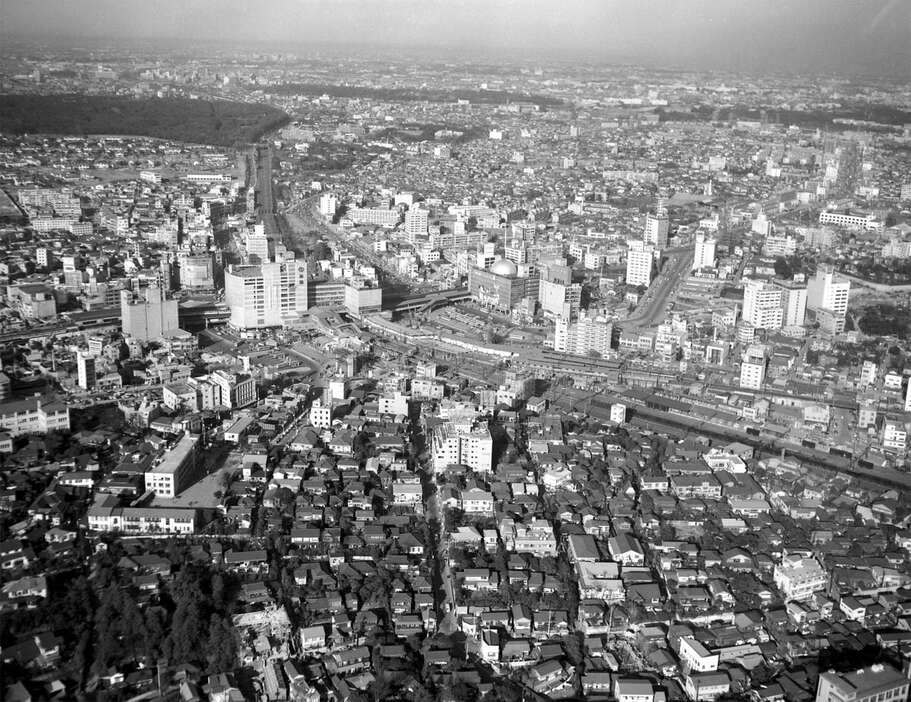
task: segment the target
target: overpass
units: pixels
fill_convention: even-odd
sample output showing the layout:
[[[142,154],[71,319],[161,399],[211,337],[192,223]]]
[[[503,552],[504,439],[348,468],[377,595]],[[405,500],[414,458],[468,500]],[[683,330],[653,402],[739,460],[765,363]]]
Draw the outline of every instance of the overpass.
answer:
[[[422,295],[405,298],[392,308],[393,314],[400,314],[406,312],[428,312],[435,308],[471,299],[467,288],[454,288],[446,290],[429,293]]]

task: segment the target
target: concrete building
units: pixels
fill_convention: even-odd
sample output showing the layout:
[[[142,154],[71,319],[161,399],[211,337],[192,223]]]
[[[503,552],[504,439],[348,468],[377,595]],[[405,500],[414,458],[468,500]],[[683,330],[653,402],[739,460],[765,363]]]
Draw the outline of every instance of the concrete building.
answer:
[[[647,213],[646,218],[643,237],[644,242],[653,246],[657,249],[662,249],[667,247],[669,230],[669,220],[666,212],[663,208],[659,208],[656,214]]]
[[[167,299],[159,286],[150,286],[136,293],[126,290],[121,291],[121,322],[124,335],[141,342],[155,341],[170,332],[178,329],[178,304],[176,300]]]
[[[395,227],[400,218],[400,211],[396,208],[375,208],[353,207],[348,209],[345,215],[352,222],[356,225],[365,225],[380,226],[388,228]]]
[[[320,196],[319,203],[319,212],[322,217],[333,218],[338,210],[338,199],[336,195],[331,193],[325,193]]]
[[[28,399],[0,404],[0,428],[14,437],[22,434],[39,433],[46,433],[50,431],[70,431],[70,420],[69,409],[65,403],[34,397]]]
[[[741,363],[740,376],[740,387],[743,388],[757,390],[761,389],[764,381],[765,367],[765,362],[760,363],[745,361]]]
[[[46,319],[54,317],[57,313],[56,300],[52,289],[42,283],[22,283],[14,285],[8,285],[6,289],[7,304],[25,319]]]
[[[195,531],[196,509],[160,507],[117,507],[118,500],[114,494],[97,493],[93,505],[86,511],[89,530],[100,532],[122,532],[130,534],[143,533],[182,534],[191,534]]]
[[[742,316],[743,321],[756,329],[779,329],[782,325],[783,316],[782,299],[782,289],[774,285],[758,280],[747,280],[744,289]]]
[[[719,662],[719,654],[711,652],[698,640],[691,636],[680,638],[679,657],[683,672],[687,674],[692,673],[710,672],[718,670]]]
[[[181,288],[188,290],[211,290],[215,288],[215,269],[212,254],[201,255],[187,256],[180,259],[178,263]]]
[[[716,240],[710,235],[702,231],[697,231],[695,238],[695,246],[693,270],[714,269],[715,265],[716,251]]]
[[[482,305],[490,307],[502,312],[509,312],[527,298],[537,299],[539,288],[538,274],[532,272],[529,266],[517,266],[504,258],[494,262],[488,271],[477,267],[470,267],[468,271],[468,287],[472,298]]]
[[[308,309],[308,286],[307,265],[305,261],[293,260],[277,263],[265,263],[260,265],[232,266],[225,272],[225,299],[230,311],[230,324],[239,329],[255,329],[281,326],[296,319]]]
[[[431,439],[431,453],[435,472],[444,469],[450,465],[465,465],[479,472],[490,472],[492,468],[492,457],[493,441],[487,423],[481,423],[472,429],[468,424],[448,422],[435,427]]]
[[[270,242],[266,235],[262,225],[256,225],[253,231],[248,233],[245,240],[246,259],[249,264],[260,264],[271,262],[270,251]]]
[[[78,386],[86,390],[90,390],[94,388],[96,384],[96,369],[95,364],[96,360],[94,356],[80,351],[77,355],[77,366]]]
[[[829,580],[828,575],[816,559],[796,556],[786,556],[780,564],[776,564],[773,573],[774,582],[787,600],[805,600],[810,598],[814,593],[826,589]]]
[[[562,317],[573,321],[578,315],[581,303],[581,284],[572,282],[571,268],[567,266],[543,266],[540,275],[538,298],[542,310],[547,317]]]
[[[849,673],[825,672],[820,675],[815,702],[908,702],[909,678],[890,665],[878,664]]]
[[[647,287],[651,284],[655,247],[644,242],[635,240],[629,242],[626,273],[626,284],[632,286],[643,286]]]
[[[166,452],[158,464],[148,469],[144,475],[144,490],[154,492],[157,498],[174,498],[192,482],[197,464],[197,455],[200,436],[186,433],[175,446]]]
[[[807,302],[807,289],[805,285],[791,281],[782,281],[776,280],[774,285],[782,290],[781,302],[782,306],[782,326],[787,327],[803,326],[805,322]]]
[[[428,232],[429,214],[428,210],[420,207],[411,207],[406,213],[404,219],[404,232],[409,242],[414,243],[416,239],[421,238],[426,236]]]
[[[831,268],[825,268],[821,267],[807,284],[807,307],[811,309],[826,310],[843,319],[847,311],[851,284],[849,280],[840,278]]]
[[[554,350],[560,352],[581,355],[596,353],[602,356],[606,356],[610,353],[613,330],[613,326],[611,322],[603,318],[583,315],[575,322],[570,322],[566,317],[560,317],[555,321],[554,344]]]
[[[854,213],[844,212],[822,211],[819,216],[819,223],[825,225],[833,225],[855,230],[864,230],[877,228],[877,224],[875,215],[871,213]]]

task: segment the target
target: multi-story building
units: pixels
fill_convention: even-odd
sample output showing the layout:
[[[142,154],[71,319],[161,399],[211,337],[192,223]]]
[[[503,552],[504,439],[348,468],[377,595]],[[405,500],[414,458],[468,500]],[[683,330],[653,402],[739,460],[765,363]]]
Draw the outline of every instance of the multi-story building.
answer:
[[[819,216],[819,223],[843,227],[858,230],[876,229],[878,226],[875,215],[871,213],[856,213],[844,212],[822,211]]]
[[[744,287],[742,318],[745,322],[755,328],[766,329],[779,329],[782,325],[783,316],[782,299],[782,289],[774,285],[757,280],[748,280]]]
[[[86,390],[90,390],[94,388],[96,383],[96,377],[95,356],[79,352],[77,355],[77,368],[78,386]]]
[[[653,246],[657,249],[667,248],[669,229],[669,220],[666,212],[660,207],[655,214],[648,213],[646,216],[643,238],[644,242]]]
[[[681,499],[697,498],[720,499],[722,492],[722,486],[719,480],[711,474],[703,475],[675,475],[670,478],[671,488],[676,496]]]
[[[787,600],[805,600],[810,598],[814,593],[825,589],[828,584],[828,575],[816,559],[797,556],[786,556],[780,564],[776,564],[773,574],[774,582]]]
[[[902,453],[906,450],[907,444],[907,430],[904,422],[894,418],[886,418],[883,423],[882,434],[882,442],[883,448],[889,451],[897,453]]]
[[[428,231],[429,213],[426,209],[419,207],[410,207],[406,213],[404,219],[404,232],[408,240],[413,243],[417,239],[426,236]]]
[[[70,418],[68,406],[61,402],[43,400],[42,398],[33,397],[28,399],[0,404],[0,428],[7,432],[14,437],[22,434],[39,433],[46,433],[52,431],[70,431]]]
[[[56,300],[52,289],[42,283],[22,283],[6,286],[6,296],[8,305],[19,313],[23,319],[46,319],[54,317],[57,313]]]
[[[710,235],[702,231],[697,231],[695,238],[695,247],[693,267],[694,270],[711,269],[715,268],[716,246],[716,240]]]
[[[647,287],[651,284],[655,247],[642,241],[634,240],[629,242],[626,273],[626,283],[631,286],[643,286]]]
[[[563,317],[559,317],[555,322],[554,345],[554,350],[560,352],[581,355],[588,355],[594,353],[606,356],[610,353],[613,330],[613,326],[611,322],[603,318],[583,315],[574,323]]]
[[[144,475],[145,490],[154,492],[157,497],[164,498],[174,498],[188,486],[193,479],[197,463],[197,455],[200,436],[187,433],[170,450],[166,451],[159,463],[149,468]]]
[[[488,271],[477,267],[470,267],[468,271],[468,287],[472,298],[481,304],[508,313],[526,298],[537,299],[539,288],[538,274],[532,272],[528,266],[519,267],[504,258],[494,262]]]
[[[354,207],[347,210],[345,216],[357,225],[365,225],[380,226],[390,228],[395,227],[400,218],[400,213],[398,209],[392,208],[374,208]]]
[[[720,659],[719,654],[711,652],[698,640],[691,636],[684,636],[680,641],[678,654],[683,672],[687,674],[694,672],[698,673],[705,672],[710,672],[718,670]]]
[[[247,234],[245,241],[246,260],[251,264],[261,264],[270,262],[270,243],[262,225],[257,225],[253,230]]]
[[[178,323],[178,304],[176,300],[166,298],[162,290],[157,286],[150,286],[137,293],[127,290],[121,291],[121,321],[124,335],[143,342],[156,340],[179,328]]]
[[[164,507],[119,507],[116,496],[99,492],[96,496],[94,504],[88,509],[87,515],[89,530],[101,532],[121,532],[130,534],[143,533],[182,534],[191,534],[195,532],[196,516],[196,509]]]
[[[840,279],[831,268],[825,268],[821,267],[807,284],[807,307],[811,309],[819,309],[831,312],[840,318],[844,318],[847,312],[850,290],[850,280]]]
[[[230,324],[239,329],[251,329],[281,326],[296,319],[308,309],[308,287],[307,264],[302,259],[249,266],[232,266],[225,272],[225,299],[231,313]]]
[[[317,428],[325,429],[331,426],[332,420],[333,408],[331,404],[324,404],[318,399],[313,402],[308,416],[311,425]]]
[[[885,664],[878,664],[849,673],[825,672],[820,674],[815,702],[907,702],[909,695],[909,678],[893,667]]]
[[[434,470],[442,470],[451,465],[465,465],[479,472],[490,472],[492,468],[492,458],[493,440],[487,424],[483,422],[472,428],[466,423],[447,422],[436,426],[432,433],[431,448]]]
[[[334,217],[338,210],[338,199],[336,195],[331,193],[325,193],[320,196],[319,203],[319,212],[321,216],[330,218]]]
[[[761,389],[764,380],[765,368],[765,363],[758,363],[745,361],[741,363],[739,383],[742,388],[757,390]]]
[[[215,288],[214,262],[211,254],[188,256],[179,259],[179,266],[180,284],[183,289],[192,290],[211,290]]]
[[[803,326],[805,322],[807,302],[807,289],[805,285],[791,281],[784,281],[776,280],[774,284],[782,291],[781,301],[782,305],[782,327]]]
[[[219,369],[208,375],[190,378],[184,383],[176,384],[186,388],[185,392],[188,399],[184,400],[184,395],[179,393],[170,386],[166,386],[166,390],[171,387],[171,392],[180,396],[177,404],[186,404],[197,410],[215,409],[219,407],[232,408],[240,408],[255,403],[258,399],[255,379],[249,376],[235,374],[225,370]]]
[[[571,268],[567,266],[544,266],[540,275],[538,298],[542,310],[547,317],[563,317],[571,320],[575,319],[579,312],[581,301],[581,284],[571,282]]]

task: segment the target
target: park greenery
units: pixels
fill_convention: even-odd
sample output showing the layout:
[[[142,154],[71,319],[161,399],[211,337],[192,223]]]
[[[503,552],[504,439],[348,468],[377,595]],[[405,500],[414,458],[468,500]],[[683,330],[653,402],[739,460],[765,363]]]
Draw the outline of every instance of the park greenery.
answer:
[[[5,133],[18,134],[33,133],[71,135],[123,135],[144,136],[192,143],[209,144],[226,147],[256,141],[265,134],[287,123],[290,119],[283,111],[269,106],[227,101],[215,101],[178,98],[134,98],[123,96],[58,94],[54,95],[3,95],[0,101],[0,123]]]

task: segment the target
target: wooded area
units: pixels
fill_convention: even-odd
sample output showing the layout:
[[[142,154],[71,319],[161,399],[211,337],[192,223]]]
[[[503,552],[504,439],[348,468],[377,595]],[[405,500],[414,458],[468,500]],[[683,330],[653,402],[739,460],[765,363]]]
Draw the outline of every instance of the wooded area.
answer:
[[[0,131],[11,134],[31,133],[76,135],[107,134],[146,136],[185,142],[229,146],[256,141],[264,134],[287,123],[290,118],[282,111],[269,106],[226,101],[195,100],[180,98],[149,98],[137,99],[120,96],[96,95],[1,95],[0,100]]]

